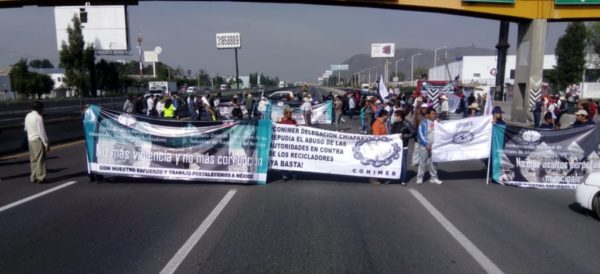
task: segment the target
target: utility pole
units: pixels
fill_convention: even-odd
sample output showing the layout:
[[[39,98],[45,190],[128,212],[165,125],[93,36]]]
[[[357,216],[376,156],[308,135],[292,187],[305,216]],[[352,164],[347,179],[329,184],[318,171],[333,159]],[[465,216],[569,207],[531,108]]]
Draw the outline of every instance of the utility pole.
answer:
[[[142,53],[142,48],[141,46],[143,39],[140,31],[139,33],[138,31],[137,44],[139,59],[139,68],[140,78],[144,77],[143,76],[143,72]]]

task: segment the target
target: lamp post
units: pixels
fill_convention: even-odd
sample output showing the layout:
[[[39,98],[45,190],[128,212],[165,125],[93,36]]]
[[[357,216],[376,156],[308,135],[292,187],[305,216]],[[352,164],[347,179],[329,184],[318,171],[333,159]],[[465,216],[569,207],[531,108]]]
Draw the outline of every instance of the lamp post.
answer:
[[[411,56],[411,85],[413,84],[414,78],[413,80],[414,72],[414,57],[422,55],[420,54],[422,53],[418,53],[416,54]]]
[[[447,58],[447,46],[442,46],[442,47],[434,49],[434,73],[436,77],[437,77],[436,69],[437,65],[437,59],[438,61],[437,55],[437,51],[442,49],[446,49],[446,53],[445,57]],[[437,78],[433,78],[436,79],[437,79]]]
[[[404,59],[405,58],[400,58],[396,60],[395,61],[395,75],[393,76],[398,77],[398,61],[403,61]]]

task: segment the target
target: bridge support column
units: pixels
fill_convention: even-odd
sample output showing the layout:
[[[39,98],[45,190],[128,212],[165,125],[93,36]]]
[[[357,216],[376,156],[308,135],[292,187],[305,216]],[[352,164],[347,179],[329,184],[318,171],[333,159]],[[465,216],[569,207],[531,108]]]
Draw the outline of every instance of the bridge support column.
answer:
[[[543,70],[543,66],[545,43],[547,31],[547,20],[543,19],[536,19],[528,22],[519,23],[518,28],[518,40],[515,79],[515,85],[513,89],[513,99],[511,120],[515,122],[527,123],[532,120],[530,110],[533,102],[538,98],[541,93]]]

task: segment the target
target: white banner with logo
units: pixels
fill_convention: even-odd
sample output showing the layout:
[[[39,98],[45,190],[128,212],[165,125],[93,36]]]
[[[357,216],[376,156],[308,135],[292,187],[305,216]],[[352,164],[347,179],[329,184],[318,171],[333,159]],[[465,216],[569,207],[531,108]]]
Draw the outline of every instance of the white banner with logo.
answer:
[[[445,162],[488,158],[491,150],[492,122],[492,115],[468,118],[457,120],[452,120],[441,123],[436,123],[434,138],[434,143],[432,149],[432,160],[435,162]]]
[[[402,156],[402,141],[399,134],[393,135],[377,136],[345,133],[300,126],[273,124],[273,129],[270,160],[270,169],[345,175],[375,178],[399,179],[400,175]]]
[[[454,113],[455,113],[458,108],[459,108],[461,100],[461,97],[450,93],[448,93],[447,96],[448,100],[449,112]]]

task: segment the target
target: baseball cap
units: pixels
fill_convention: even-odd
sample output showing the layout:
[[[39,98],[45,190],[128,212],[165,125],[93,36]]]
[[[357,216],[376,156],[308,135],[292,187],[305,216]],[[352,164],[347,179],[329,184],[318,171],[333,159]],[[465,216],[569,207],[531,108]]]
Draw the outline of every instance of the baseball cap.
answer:
[[[495,106],[492,111],[492,114],[501,113],[499,114],[503,113],[504,113],[504,112],[500,106]]]
[[[574,114],[577,115],[582,115],[587,117],[588,116],[588,112],[585,110],[579,110]]]

